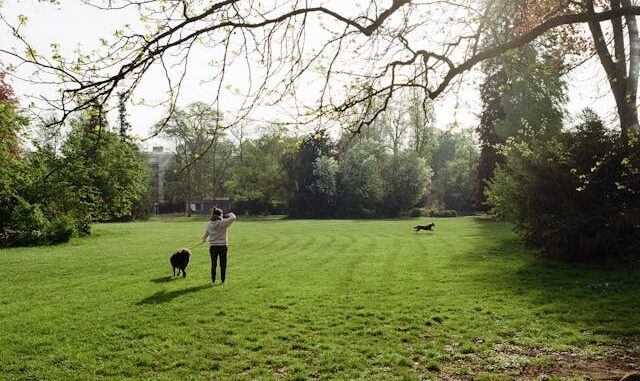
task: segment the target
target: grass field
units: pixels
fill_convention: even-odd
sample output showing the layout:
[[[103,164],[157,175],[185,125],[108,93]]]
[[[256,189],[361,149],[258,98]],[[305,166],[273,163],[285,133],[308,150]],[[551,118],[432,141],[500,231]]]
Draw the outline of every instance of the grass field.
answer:
[[[196,246],[207,223],[203,220],[171,219],[138,223],[94,225],[94,234],[56,247],[0,249],[0,380],[93,380],[97,379],[202,380],[406,380],[529,380],[613,380],[640,365],[640,270],[636,268],[613,269],[602,266],[568,265],[541,261],[520,245],[507,224],[468,218],[436,219],[435,232],[414,234],[411,229],[419,220],[318,221],[240,218],[232,229],[226,285],[210,285],[210,260],[206,246]],[[170,277],[169,254],[182,246],[195,247],[187,279]]]

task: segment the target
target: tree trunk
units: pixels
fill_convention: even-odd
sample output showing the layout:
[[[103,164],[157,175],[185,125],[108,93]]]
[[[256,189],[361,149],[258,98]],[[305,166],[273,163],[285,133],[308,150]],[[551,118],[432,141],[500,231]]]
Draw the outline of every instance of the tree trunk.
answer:
[[[190,165],[187,169],[187,180],[186,209],[187,217],[191,217],[191,210],[190,206],[191,202],[192,181],[191,176],[191,167]]]
[[[640,133],[640,126],[638,122],[637,101],[638,78],[640,71],[640,40],[637,23],[635,15],[626,16],[629,42],[629,73],[628,75],[626,101],[629,108],[626,118],[626,122],[630,131]],[[631,0],[622,0],[623,7],[632,7]]]
[[[622,143],[627,146],[630,131],[640,132],[636,102],[638,81],[640,44],[635,16],[630,16],[626,18],[627,23],[630,55],[629,60],[629,72],[627,73],[626,63],[627,63],[624,44],[624,28],[621,19],[613,19],[612,24],[614,36],[614,46],[615,60],[607,46],[604,34],[598,21],[589,21],[589,26],[595,45],[598,56],[607,76],[615,101],[620,123]],[[593,0],[588,0],[587,5],[587,11],[594,13]],[[610,0],[612,9],[620,7],[620,0]],[[622,0],[622,6],[630,6],[630,0]]]

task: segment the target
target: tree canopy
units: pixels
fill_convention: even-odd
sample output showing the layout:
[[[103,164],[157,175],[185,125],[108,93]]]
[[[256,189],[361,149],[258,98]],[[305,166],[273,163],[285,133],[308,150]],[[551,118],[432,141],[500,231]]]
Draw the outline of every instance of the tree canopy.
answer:
[[[13,22],[4,20],[23,46],[20,50],[0,49],[3,56],[36,66],[40,76],[53,75],[64,89],[56,103],[64,118],[73,111],[90,107],[93,102],[106,103],[120,93],[131,95],[153,68],[164,70],[168,103],[174,106],[179,99],[182,80],[198,48],[203,47],[211,51],[206,56],[211,69],[206,78],[215,90],[211,102],[218,107],[224,88],[234,89],[244,99],[235,116],[242,119],[257,105],[274,105],[283,101],[300,102],[295,120],[310,123],[329,118],[356,132],[379,116],[400,88],[418,89],[423,99],[434,99],[447,90],[456,79],[479,63],[543,37],[548,38],[550,52],[559,55],[588,50],[595,51],[607,74],[616,102],[623,131],[638,130],[636,103],[638,64],[638,36],[635,18],[640,9],[629,0],[594,1],[518,0],[505,11],[505,2],[487,2],[468,0],[421,2],[406,0],[370,0],[348,6],[333,2],[291,0],[279,2],[220,0],[210,2],[151,0],[86,0],[87,4],[108,11],[132,9],[139,13],[139,23],[125,25],[108,38],[102,39],[102,48],[91,53],[80,52],[74,57],[64,57],[55,43],[51,55],[36,51],[20,33],[26,18]],[[505,38],[485,43],[494,30],[487,25],[496,12],[520,13],[519,22]],[[590,35],[595,49],[584,43]],[[243,84],[238,84],[238,72],[244,77]],[[589,30],[579,28],[574,25],[587,25]]]

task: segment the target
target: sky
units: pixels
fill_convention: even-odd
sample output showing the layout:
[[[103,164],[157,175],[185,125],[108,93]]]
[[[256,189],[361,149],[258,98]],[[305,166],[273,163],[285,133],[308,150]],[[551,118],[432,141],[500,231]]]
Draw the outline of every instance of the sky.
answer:
[[[98,47],[99,37],[110,37],[114,30],[128,22],[134,24],[138,22],[137,14],[129,11],[105,12],[84,5],[78,1],[62,1],[62,5],[53,5],[30,0],[6,0],[0,10],[3,17],[13,23],[21,13],[28,17],[27,27],[23,32],[38,51],[48,52],[52,43],[59,43],[63,53],[72,53],[77,47],[87,51]],[[566,78],[569,86],[569,101],[567,108],[569,120],[585,107],[593,108],[613,124],[615,116],[612,97],[609,93],[603,72],[597,61],[592,61],[571,72]],[[472,128],[478,124],[480,103],[477,86],[481,77],[476,71],[465,75],[466,80],[461,86],[453,88],[435,102],[436,127],[444,129],[454,122],[463,128]],[[129,118],[136,134],[143,138],[148,137],[152,127],[162,116],[163,108],[144,106],[128,106]],[[199,99],[213,90],[206,84],[201,83],[201,79],[206,78],[212,68],[197,64],[191,67],[183,91],[182,106]],[[54,94],[55,89],[45,86],[36,86],[19,80],[9,79],[22,105],[27,105],[33,96]],[[164,92],[158,85],[163,74],[157,69],[138,88],[136,95],[148,101],[156,99],[159,92]],[[278,108],[263,107],[253,111],[251,125],[263,125],[264,121],[276,119],[286,106]],[[223,100],[223,109],[234,109],[241,100],[229,90]],[[158,137],[143,142],[143,146],[148,149],[155,145],[167,145]],[[231,67],[233,79],[241,84],[245,75],[239,70],[234,73]],[[197,54],[205,58],[208,53],[203,47]],[[0,57],[0,66],[8,63],[6,57]],[[115,120],[114,112],[109,119]],[[7,43],[0,40],[1,45]]]

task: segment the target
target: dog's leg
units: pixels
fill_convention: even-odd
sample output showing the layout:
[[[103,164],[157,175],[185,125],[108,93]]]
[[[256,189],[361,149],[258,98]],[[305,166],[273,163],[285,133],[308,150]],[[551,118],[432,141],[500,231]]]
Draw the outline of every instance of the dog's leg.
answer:
[[[176,269],[177,268],[173,267],[173,275],[175,278],[176,274]]]
[[[183,274],[183,278],[186,278],[186,272],[183,268],[182,272]]]

